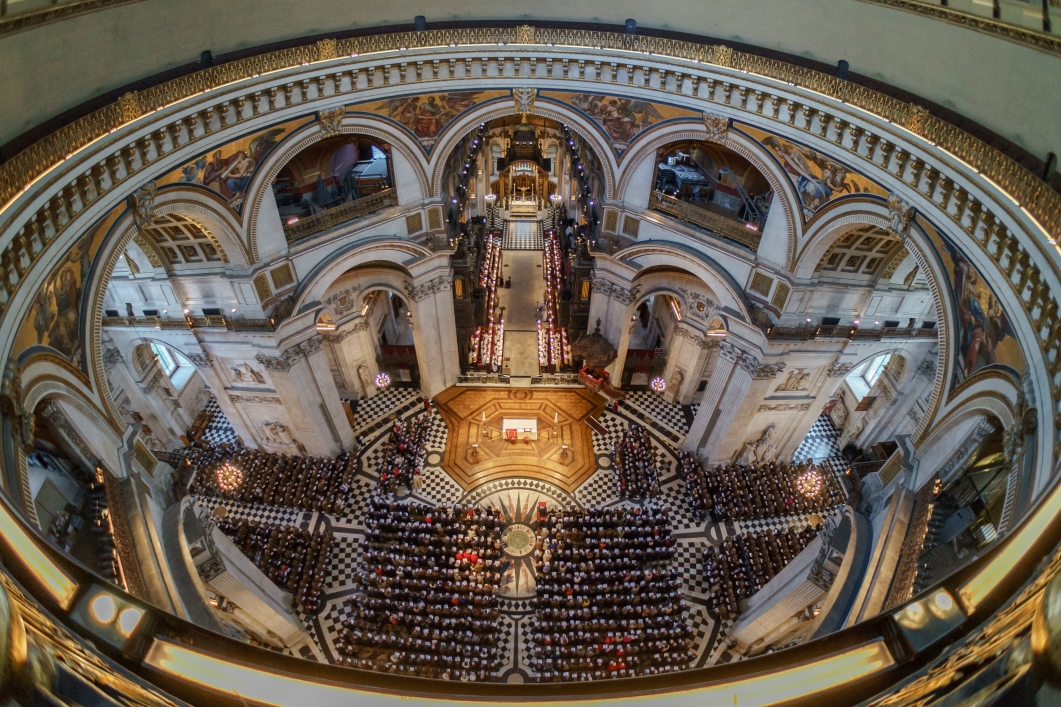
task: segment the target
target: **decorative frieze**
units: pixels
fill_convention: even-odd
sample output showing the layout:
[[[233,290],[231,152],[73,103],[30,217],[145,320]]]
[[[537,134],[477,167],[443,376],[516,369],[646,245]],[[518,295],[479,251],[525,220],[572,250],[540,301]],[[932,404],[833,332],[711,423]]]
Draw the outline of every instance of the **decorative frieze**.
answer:
[[[630,289],[626,289],[603,278],[598,278],[593,281],[593,291],[611,299],[615,300],[626,306],[632,304],[639,296],[641,289],[640,284]]]
[[[757,409],[757,412],[783,412],[806,411],[810,409],[813,403],[811,402],[803,403],[780,403],[760,404]]]
[[[403,283],[403,288],[406,292],[414,301],[419,302],[424,300],[439,293],[450,291],[453,282],[449,276],[439,276],[427,282],[417,285],[407,281]]]
[[[234,403],[248,403],[259,404],[282,405],[282,401],[280,397],[276,396],[262,395],[229,394],[229,398]]]

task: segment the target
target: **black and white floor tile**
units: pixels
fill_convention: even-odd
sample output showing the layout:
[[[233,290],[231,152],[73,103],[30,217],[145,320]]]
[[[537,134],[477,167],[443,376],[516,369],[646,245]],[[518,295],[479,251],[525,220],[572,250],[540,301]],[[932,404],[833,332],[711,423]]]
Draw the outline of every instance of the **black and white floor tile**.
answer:
[[[216,445],[236,442],[237,434],[222,411],[215,397],[212,394],[204,409],[210,416],[210,420],[200,437],[204,441]]]
[[[816,420],[805,438],[793,455],[793,460],[802,461],[811,458],[818,462],[831,458],[841,457],[841,451],[837,443],[840,434],[835,428],[828,414],[822,414]]]
[[[688,501],[684,479],[679,478],[676,448],[697,410],[666,402],[655,393],[637,391],[614,413],[606,410],[598,421],[606,434],[593,433],[597,471],[571,495],[547,483],[531,479],[507,479],[488,483],[468,493],[441,468],[448,432],[440,415],[433,414],[421,489],[402,491],[397,500],[436,504],[479,504],[535,507],[538,499],[566,507],[604,507],[664,503],[669,505],[676,547],[674,566],[683,574],[681,589],[686,608],[684,616],[696,636],[697,667],[736,660],[725,640],[733,621],[721,621],[708,610],[710,590],[702,574],[702,554],[707,545],[718,545],[726,537],[737,533],[804,527],[810,514],[741,522],[719,523],[697,519]],[[335,516],[292,509],[225,502],[211,497],[200,498],[200,505],[209,510],[224,503],[233,517],[335,532],[337,540],[324,581],[327,603],[320,615],[303,617],[316,650],[302,649],[308,659],[336,659],[335,643],[341,623],[352,613],[351,597],[357,592],[356,578],[368,502],[376,487],[379,463],[392,417],[406,419],[424,414],[421,393],[412,389],[394,388],[354,403],[356,431],[364,443],[357,471],[343,512]],[[653,500],[624,501],[618,497],[611,455],[614,443],[632,423],[646,425],[652,439],[661,482],[661,496]],[[534,613],[528,597],[512,595],[502,598],[500,680],[522,682],[535,679],[531,666],[529,633]],[[827,417],[819,419],[794,458],[828,458],[838,456],[837,434]],[[236,435],[213,398],[207,405],[213,417],[203,437],[215,443],[234,441]]]

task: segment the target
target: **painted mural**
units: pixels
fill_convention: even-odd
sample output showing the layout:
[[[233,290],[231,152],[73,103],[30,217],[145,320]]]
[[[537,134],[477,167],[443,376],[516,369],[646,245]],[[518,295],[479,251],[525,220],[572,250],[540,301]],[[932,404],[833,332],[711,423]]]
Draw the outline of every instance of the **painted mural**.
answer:
[[[757,140],[772,153],[792,180],[803,206],[804,216],[808,217],[831,201],[844,195],[864,193],[887,197],[887,191],[866,177],[853,171],[849,167],[811,149],[744,124],[737,124],[740,130]]]
[[[566,103],[584,113],[601,126],[612,141],[615,148],[619,150],[625,149],[634,138],[646,129],[663,121],[678,118],[693,118],[699,120],[702,115],[694,111],[667,105],[640,101],[615,96],[578,93],[542,92],[541,96]]]
[[[1027,364],[1008,317],[1000,302],[978,271],[949,240],[940,234],[929,221],[918,215],[916,222],[934,245],[943,263],[957,314],[957,340],[954,385],[958,385],[980,370],[992,368],[1005,370],[1018,377],[1027,370]]]
[[[408,129],[424,144],[430,145],[440,133],[455,117],[476,105],[492,99],[511,95],[510,91],[471,91],[461,92],[428,94],[390,99],[359,106],[355,110],[371,112],[394,120]]]
[[[284,124],[271,127],[227,144],[199,157],[157,181],[158,186],[176,183],[204,186],[219,194],[236,212],[241,212],[245,201],[246,191],[258,167],[280,141],[299,127],[313,121],[315,117],[304,117]]]
[[[70,250],[49,276],[37,294],[23,319],[14,343],[13,351],[19,358],[45,348],[61,355],[77,367],[83,369],[83,350],[85,297],[85,283],[90,280],[93,264],[108,231],[119,215],[125,212],[125,205],[115,209],[96,226],[89,230]]]

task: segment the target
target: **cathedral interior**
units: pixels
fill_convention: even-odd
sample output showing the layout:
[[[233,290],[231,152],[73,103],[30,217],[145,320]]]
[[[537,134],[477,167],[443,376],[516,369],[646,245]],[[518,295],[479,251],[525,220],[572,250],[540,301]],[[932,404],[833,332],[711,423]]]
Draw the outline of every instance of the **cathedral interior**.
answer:
[[[655,704],[934,706],[1061,705],[1061,176],[1061,8],[1055,0],[830,0],[814,7],[768,0],[708,8],[671,0],[650,19],[630,0],[595,9],[547,0],[520,19],[478,6],[356,8],[330,0],[301,3],[137,0],[0,1],[0,253],[0,692],[5,704],[144,707],[418,703],[649,701]]]

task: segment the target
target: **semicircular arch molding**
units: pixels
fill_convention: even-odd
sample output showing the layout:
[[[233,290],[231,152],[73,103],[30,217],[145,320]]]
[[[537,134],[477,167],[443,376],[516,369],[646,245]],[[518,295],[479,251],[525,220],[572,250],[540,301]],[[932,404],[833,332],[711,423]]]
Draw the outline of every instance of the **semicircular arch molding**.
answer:
[[[703,253],[693,252],[679,245],[656,241],[646,241],[633,244],[617,252],[614,256],[617,260],[625,262],[633,261],[643,267],[669,266],[688,273],[704,284],[706,288],[717,296],[719,307],[736,313],[746,321],[750,320],[749,307],[739,286],[725,270]],[[632,282],[636,283],[638,279],[636,275]]]
[[[861,226],[870,225],[889,230],[891,223],[886,203],[877,198],[858,197],[838,200],[827,205],[805,226],[803,244],[794,255],[791,271],[797,280],[809,280],[813,277],[816,267],[830,247],[850,231]]]
[[[251,207],[245,211],[244,220],[248,235],[248,246],[253,264],[260,260],[257,243],[257,226],[264,197],[272,195],[271,187],[280,171],[300,152],[312,145],[333,136],[325,135],[319,121],[310,123],[295,131],[283,140],[258,169],[248,190],[251,195]],[[426,160],[423,151],[402,128],[385,119],[365,114],[347,113],[339,125],[340,134],[363,135],[384,141],[402,154],[413,169],[420,192],[420,198],[411,201],[422,201],[429,194],[429,185]]]
[[[353,245],[346,250],[335,254],[327,261],[319,265],[303,279],[295,295],[293,312],[302,314],[318,302],[322,302],[331,286],[350,270],[375,261],[386,261],[398,266],[407,273],[405,277],[411,282],[413,276],[409,273],[405,264],[434,254],[425,247],[409,240],[385,237],[369,239]]]
[[[605,181],[605,198],[612,200],[616,183],[617,165],[607,140],[599,127],[577,111],[561,103],[551,101],[547,102],[540,98],[534,105],[533,115],[550,119],[566,126],[585,140],[600,164]],[[515,106],[511,98],[503,98],[483,103],[446,126],[447,135],[442,143],[438,144],[432,152],[431,185],[431,198],[440,198],[442,193],[443,172],[450,153],[459,143],[479,125],[500,118],[516,115]]]
[[[216,240],[228,263],[238,266],[248,267],[252,264],[246,241],[242,236],[243,227],[238,214],[218,196],[206,190],[177,186],[178,187],[160,189],[155,200],[153,212],[156,216],[171,214],[185,215],[203,225],[211,236]]]

